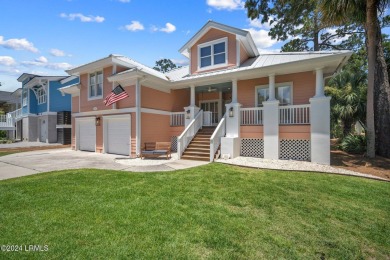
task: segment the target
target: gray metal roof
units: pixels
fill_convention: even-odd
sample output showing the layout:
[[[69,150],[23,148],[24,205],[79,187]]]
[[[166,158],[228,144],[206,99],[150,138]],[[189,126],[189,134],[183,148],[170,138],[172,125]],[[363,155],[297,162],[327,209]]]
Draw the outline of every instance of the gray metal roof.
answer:
[[[258,68],[263,68],[278,65],[292,63],[300,61],[307,61],[320,58],[341,54],[346,54],[351,53],[348,51],[332,51],[328,52],[298,52],[286,53],[266,54],[262,54],[256,57],[251,58],[244,62],[241,66],[207,72],[197,74],[189,75],[189,65],[166,73],[165,74],[171,82],[177,82],[183,80],[193,79],[208,76],[218,75]]]

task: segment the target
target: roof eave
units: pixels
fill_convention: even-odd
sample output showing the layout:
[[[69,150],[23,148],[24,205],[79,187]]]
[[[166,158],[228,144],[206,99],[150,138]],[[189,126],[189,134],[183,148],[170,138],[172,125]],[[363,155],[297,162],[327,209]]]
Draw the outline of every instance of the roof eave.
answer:
[[[80,92],[80,84],[78,83],[76,84],[74,84],[69,86],[63,87],[58,89],[58,92],[59,90],[64,97],[65,94],[69,94],[73,96],[78,96]]]

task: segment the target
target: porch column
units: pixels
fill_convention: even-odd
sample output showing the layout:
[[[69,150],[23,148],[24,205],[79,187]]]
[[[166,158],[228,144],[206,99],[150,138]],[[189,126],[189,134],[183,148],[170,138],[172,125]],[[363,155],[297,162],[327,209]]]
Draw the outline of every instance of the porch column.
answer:
[[[273,101],[277,100],[275,98],[275,75],[274,73],[269,75],[269,97],[268,101]]]
[[[323,68],[316,68],[316,92],[315,96],[310,99],[310,109],[311,139],[310,137],[311,145],[311,161],[316,163],[330,165],[330,99],[332,98],[324,96],[323,72]]]
[[[316,90],[315,97],[324,97],[324,92],[323,75],[323,68],[316,68]]]
[[[267,101],[263,101],[264,113],[263,131],[264,135],[264,159],[279,159],[279,101],[275,97],[275,74],[269,74],[269,97]]]
[[[185,117],[185,127],[187,127],[190,123],[193,120],[200,109],[196,106],[195,101],[195,87],[196,86],[192,85],[190,87],[190,104],[188,107],[184,107]]]
[[[141,153],[141,147],[142,143],[141,136],[141,87],[140,80],[138,77],[136,80],[136,156],[138,157]]]
[[[221,150],[222,158],[234,158],[240,155],[240,147],[241,143],[240,134],[241,112],[240,109],[241,105],[237,101],[237,79],[232,79],[232,101],[230,104],[226,104],[226,111],[227,115],[226,120],[226,137],[221,137]]]

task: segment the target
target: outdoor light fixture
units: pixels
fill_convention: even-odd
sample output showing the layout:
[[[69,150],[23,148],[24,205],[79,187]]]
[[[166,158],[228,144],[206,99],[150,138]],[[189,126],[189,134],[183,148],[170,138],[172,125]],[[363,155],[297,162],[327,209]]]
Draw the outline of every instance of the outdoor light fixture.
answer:
[[[234,117],[234,112],[233,107],[230,107],[229,112],[229,117]]]
[[[95,120],[95,124],[96,126],[100,126],[100,117],[96,117]]]
[[[190,110],[187,110],[186,113],[186,119],[190,119]]]

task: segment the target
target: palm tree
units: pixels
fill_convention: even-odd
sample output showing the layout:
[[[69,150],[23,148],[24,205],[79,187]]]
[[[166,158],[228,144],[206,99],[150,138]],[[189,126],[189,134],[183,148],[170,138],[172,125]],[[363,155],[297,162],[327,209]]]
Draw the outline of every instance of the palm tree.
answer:
[[[329,81],[328,86],[325,87],[325,91],[326,95],[331,96],[331,120],[333,127],[341,122],[343,129],[343,137],[344,137],[352,133],[352,126],[358,121],[365,121],[366,105],[366,90],[367,90],[365,74],[353,73],[348,70],[344,70]]]
[[[372,158],[375,157],[375,131],[376,122],[379,117],[390,117],[390,115],[379,113],[381,106],[385,107],[389,105],[390,95],[388,77],[383,54],[381,32],[378,15],[378,11],[384,11],[384,8],[389,5],[389,0],[320,0],[319,4],[322,15],[322,21],[330,24],[353,23],[362,24],[366,32],[366,40],[368,56],[368,77],[367,100],[366,114],[367,138],[367,156]],[[377,146],[387,145],[388,147],[382,155],[390,157],[390,146],[386,143],[390,143],[390,138],[385,136],[381,143],[377,142]],[[380,93],[383,89],[384,94],[385,93],[383,103],[379,102],[374,108],[374,92]],[[382,90],[375,91],[375,85]]]

